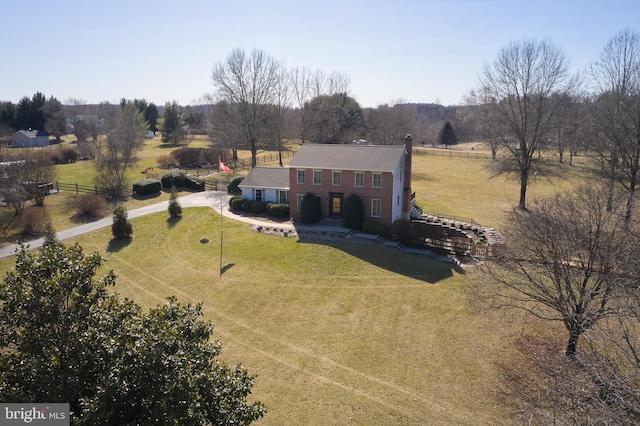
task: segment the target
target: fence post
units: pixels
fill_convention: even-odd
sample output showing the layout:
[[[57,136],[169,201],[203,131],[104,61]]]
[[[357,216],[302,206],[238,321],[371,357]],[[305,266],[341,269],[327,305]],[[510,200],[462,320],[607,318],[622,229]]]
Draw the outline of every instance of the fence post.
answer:
[[[75,183],[76,191],[76,195],[80,194],[79,193],[78,185],[79,184]]]

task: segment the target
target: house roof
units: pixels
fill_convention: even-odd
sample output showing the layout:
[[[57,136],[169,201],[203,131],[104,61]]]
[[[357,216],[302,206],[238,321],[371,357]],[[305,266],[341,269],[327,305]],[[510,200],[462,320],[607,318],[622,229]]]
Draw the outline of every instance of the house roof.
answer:
[[[242,181],[238,186],[241,187],[266,188],[289,189],[289,171],[287,168],[275,167],[255,167],[250,172]]]
[[[20,130],[13,134],[15,135],[18,134],[22,134],[32,139],[36,138],[38,136],[48,136],[48,133],[45,132],[41,130]]]
[[[394,145],[344,145],[322,144],[303,144],[287,166],[302,169],[325,169],[391,172],[395,171],[399,162],[403,157],[405,150],[404,146]]]

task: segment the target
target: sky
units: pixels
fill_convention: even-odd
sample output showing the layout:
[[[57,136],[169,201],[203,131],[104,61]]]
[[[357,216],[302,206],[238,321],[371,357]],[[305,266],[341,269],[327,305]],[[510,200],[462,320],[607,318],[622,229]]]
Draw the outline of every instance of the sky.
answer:
[[[195,105],[214,90],[210,75],[214,64],[224,60],[236,47],[245,50],[259,49],[288,66],[321,70],[327,75],[335,71],[350,76],[350,93],[364,108],[403,102],[454,105],[463,103],[463,98],[476,84],[484,65],[493,61],[501,49],[512,42],[525,39],[550,40],[570,58],[573,71],[582,73],[597,59],[607,41],[624,29],[640,32],[640,0],[322,0],[224,0],[175,0],[171,1],[123,0],[92,1],[81,0],[26,0],[4,2],[0,8],[3,35],[0,45],[0,101],[18,101],[39,91],[66,104],[71,98],[93,103],[106,101],[117,104],[121,98],[143,98],[158,105],[176,100],[182,105]]]

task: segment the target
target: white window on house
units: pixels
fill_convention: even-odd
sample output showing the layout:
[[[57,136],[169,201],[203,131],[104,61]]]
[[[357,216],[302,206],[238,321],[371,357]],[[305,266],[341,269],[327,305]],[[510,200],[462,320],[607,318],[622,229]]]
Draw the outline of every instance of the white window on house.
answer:
[[[255,201],[262,201],[263,199],[263,190],[261,189],[255,189],[255,198],[254,196]]]
[[[382,174],[380,173],[373,173],[372,176],[372,187],[375,188],[381,188],[382,186]]]
[[[364,173],[362,172],[356,172],[355,175],[355,187],[360,187],[358,188],[364,187]]]
[[[279,193],[279,203],[284,204],[288,203],[287,194],[288,196],[287,191],[280,190]]]
[[[322,183],[322,171],[320,170],[314,170],[313,173],[313,184],[316,185],[321,185]]]
[[[332,185],[335,186],[341,186],[341,171],[333,171],[332,174]]]
[[[297,194],[296,201],[296,211],[300,212],[299,211],[301,210],[301,206],[303,198],[304,198],[304,194]]]
[[[372,199],[371,206],[371,217],[380,217],[381,215],[381,199]]]
[[[305,170],[297,170],[297,184],[305,184]]]

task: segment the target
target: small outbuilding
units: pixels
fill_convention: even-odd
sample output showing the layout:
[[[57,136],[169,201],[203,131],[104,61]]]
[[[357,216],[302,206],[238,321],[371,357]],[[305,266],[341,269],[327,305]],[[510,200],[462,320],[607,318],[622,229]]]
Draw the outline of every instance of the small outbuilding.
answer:
[[[49,134],[43,131],[39,130],[19,130],[12,135],[11,140],[11,147],[39,147],[51,145],[50,144]]]

